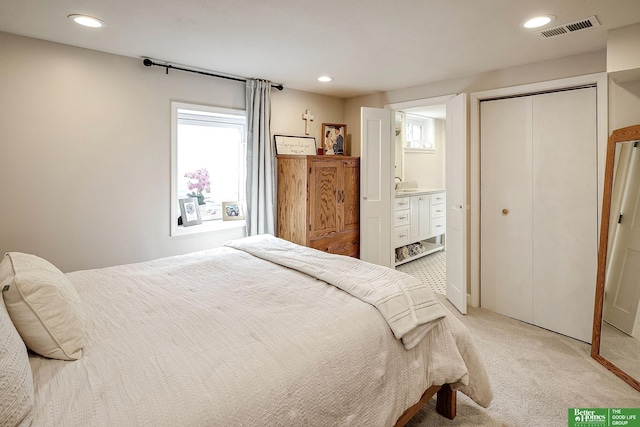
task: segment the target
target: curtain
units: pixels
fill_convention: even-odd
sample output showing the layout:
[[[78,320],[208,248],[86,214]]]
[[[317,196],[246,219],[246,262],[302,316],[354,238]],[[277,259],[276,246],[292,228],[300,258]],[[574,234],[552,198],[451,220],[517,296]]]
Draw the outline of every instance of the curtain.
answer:
[[[246,205],[247,209],[246,224],[247,236],[259,234],[275,234],[275,160],[270,132],[270,97],[271,85],[269,81],[248,79],[246,85],[247,135],[247,150]]]

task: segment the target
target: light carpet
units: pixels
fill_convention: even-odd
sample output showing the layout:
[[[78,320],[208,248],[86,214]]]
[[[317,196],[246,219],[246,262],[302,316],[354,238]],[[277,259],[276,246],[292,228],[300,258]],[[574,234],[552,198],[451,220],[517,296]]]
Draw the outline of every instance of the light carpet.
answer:
[[[612,374],[590,357],[590,345],[480,308],[469,308],[467,316],[460,315],[443,296],[439,295],[440,299],[469,328],[486,365],[494,392],[494,400],[488,409],[481,408],[459,392],[457,416],[454,420],[448,420],[435,413],[435,398],[406,425],[410,427],[445,426],[543,426],[548,427],[568,425],[568,408],[640,408],[640,393]]]

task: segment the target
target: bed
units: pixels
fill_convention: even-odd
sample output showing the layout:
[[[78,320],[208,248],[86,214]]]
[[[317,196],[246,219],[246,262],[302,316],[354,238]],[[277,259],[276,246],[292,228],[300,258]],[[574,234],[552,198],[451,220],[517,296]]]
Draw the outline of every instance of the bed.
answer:
[[[431,291],[409,275],[342,256],[328,254],[268,236],[256,236],[232,241],[219,248],[135,264],[63,274],[77,294],[75,312],[81,320],[82,342],[63,358],[78,360],[57,360],[28,351],[28,366],[33,384],[31,407],[14,416],[14,423],[37,426],[223,426],[402,426],[437,391],[439,410],[449,417],[455,416],[455,391],[464,393],[486,408],[493,397],[487,375],[467,329],[439,303]],[[14,286],[4,293],[7,311],[13,321],[15,283],[6,259],[0,265],[0,287]],[[6,336],[11,326],[0,312],[0,324]],[[29,339],[14,320],[21,337],[32,351]],[[28,380],[22,379],[21,391],[28,390]]]

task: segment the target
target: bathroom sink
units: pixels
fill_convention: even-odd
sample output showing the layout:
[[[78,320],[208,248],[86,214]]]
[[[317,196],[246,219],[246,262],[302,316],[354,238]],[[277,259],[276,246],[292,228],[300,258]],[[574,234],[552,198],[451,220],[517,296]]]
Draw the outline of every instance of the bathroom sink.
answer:
[[[400,188],[402,189],[397,189],[395,190],[397,194],[415,193],[419,192],[423,192],[427,191],[427,190],[415,188]]]

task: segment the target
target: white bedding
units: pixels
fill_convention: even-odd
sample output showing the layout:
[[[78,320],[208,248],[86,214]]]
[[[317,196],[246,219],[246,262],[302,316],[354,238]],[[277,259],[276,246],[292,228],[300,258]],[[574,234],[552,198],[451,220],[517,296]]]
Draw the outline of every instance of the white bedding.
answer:
[[[349,257],[322,252],[267,235],[259,235],[227,242],[226,246],[241,250],[257,257],[300,272],[324,281],[377,308],[392,330],[395,337],[402,340],[405,348],[410,349],[417,345],[430,329],[446,315],[430,288],[412,276],[387,268]]]
[[[67,275],[78,291],[87,317],[84,358],[71,362],[30,356],[35,386],[34,426],[293,426],[389,426],[432,385],[451,383],[485,407],[493,398],[486,374],[465,327],[451,314],[437,324],[415,348],[406,351],[375,308],[324,282],[226,246],[222,248],[137,264],[71,273]]]

